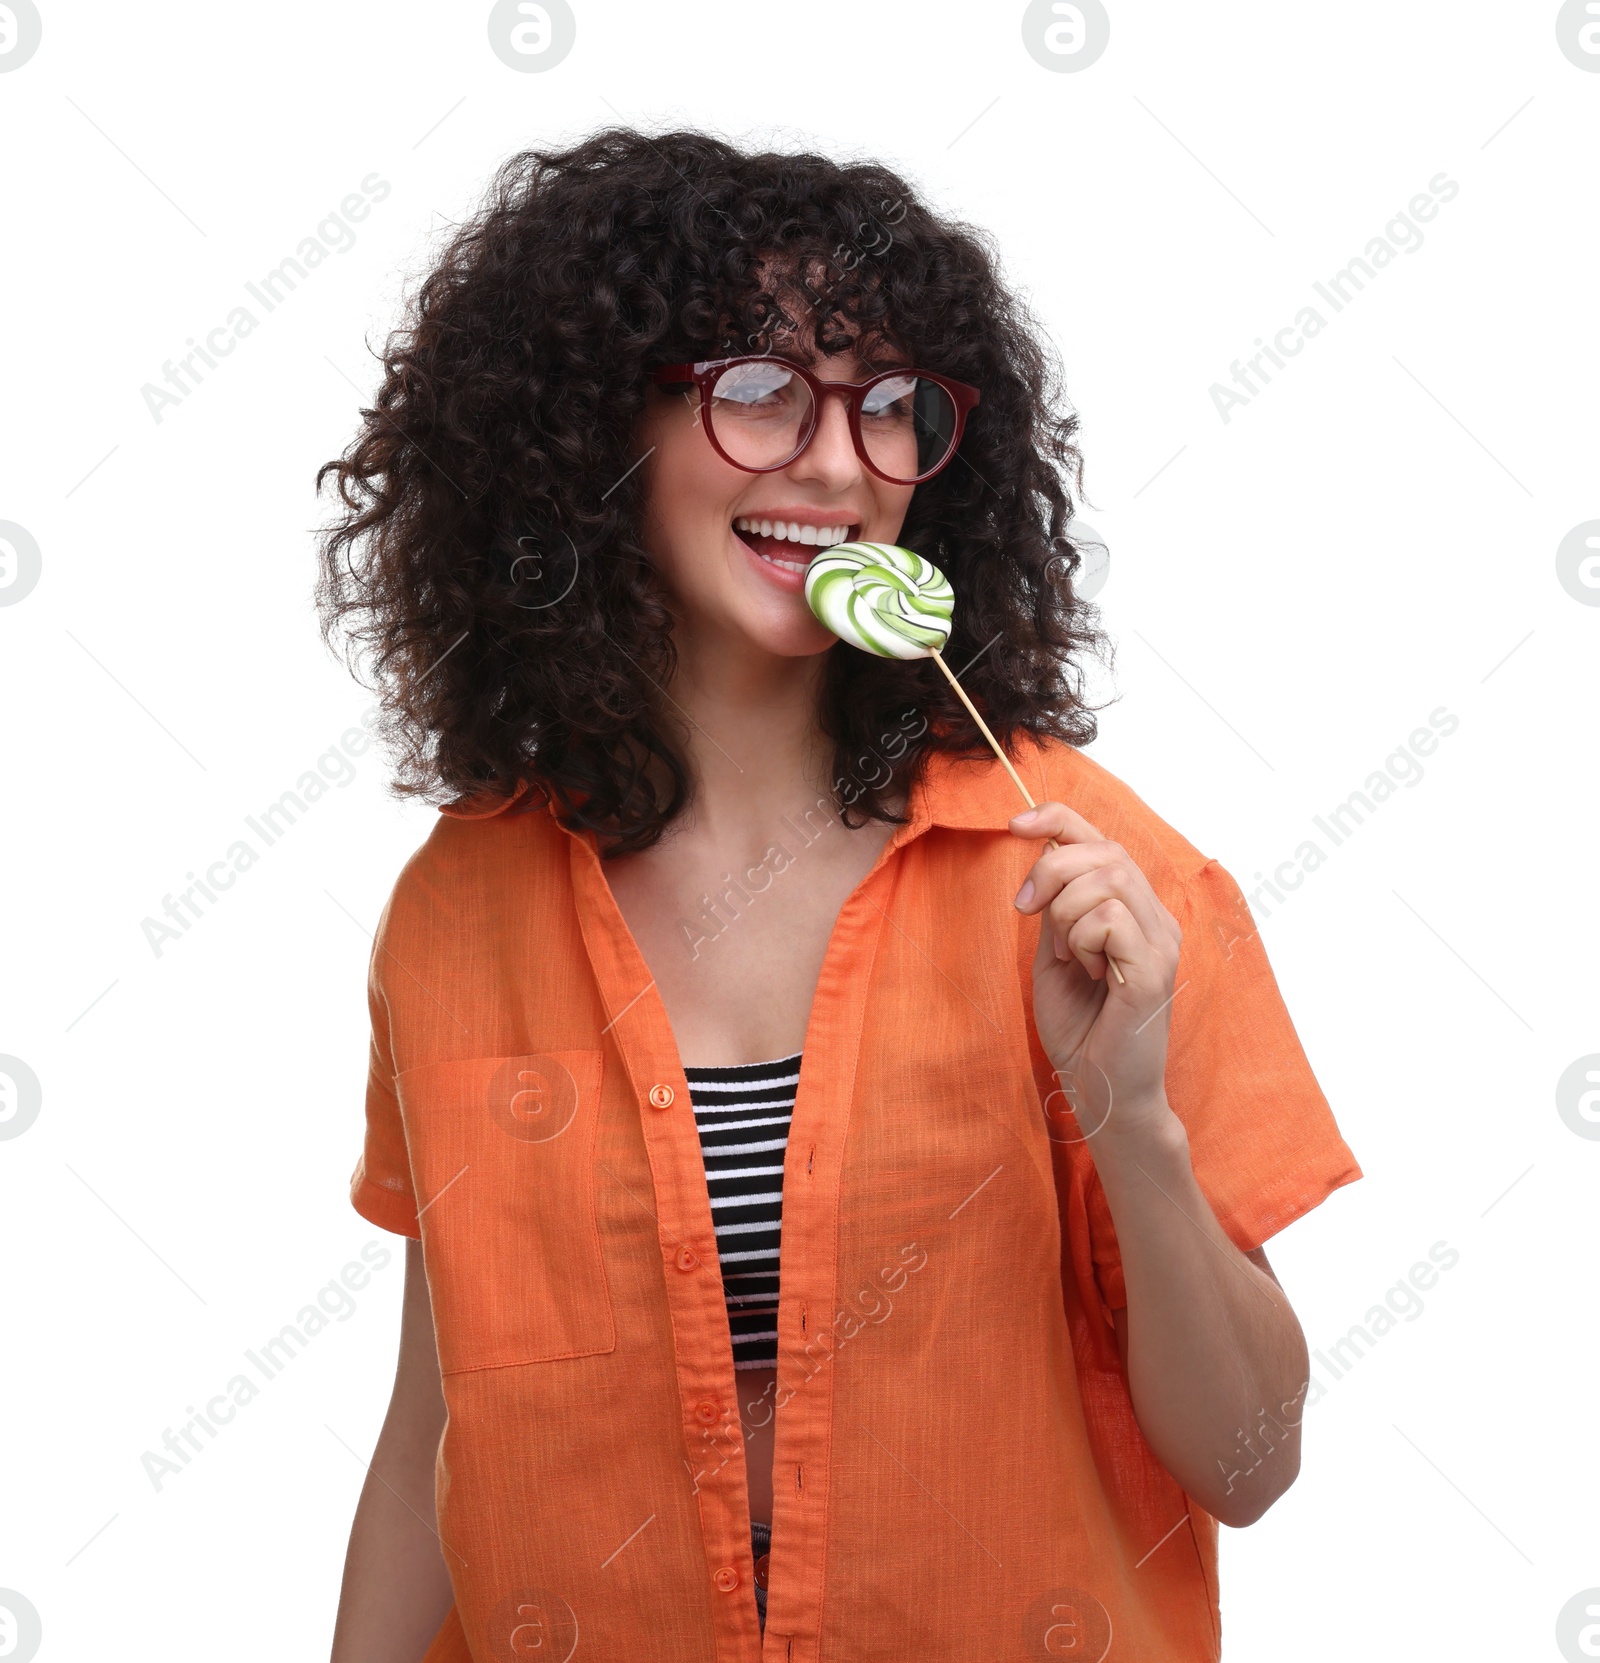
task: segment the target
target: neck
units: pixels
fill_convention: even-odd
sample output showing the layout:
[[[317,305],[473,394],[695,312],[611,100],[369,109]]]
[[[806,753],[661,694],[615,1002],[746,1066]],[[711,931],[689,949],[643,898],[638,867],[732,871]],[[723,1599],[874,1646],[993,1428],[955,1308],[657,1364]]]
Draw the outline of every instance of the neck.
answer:
[[[743,641],[707,641],[687,629],[678,633],[678,669],[668,692],[668,710],[683,726],[685,750],[695,785],[693,817],[698,827],[715,835],[768,825],[780,816],[814,805],[820,795],[828,795],[831,746],[817,724],[817,704],[826,655],[783,657],[756,650]]]

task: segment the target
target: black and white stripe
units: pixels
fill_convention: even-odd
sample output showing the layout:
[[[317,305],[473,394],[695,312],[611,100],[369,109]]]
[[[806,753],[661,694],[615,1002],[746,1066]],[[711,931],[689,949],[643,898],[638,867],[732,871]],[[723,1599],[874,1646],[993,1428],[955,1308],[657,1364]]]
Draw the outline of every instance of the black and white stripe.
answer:
[[[702,1149],[737,1369],[776,1365],[776,1350],[783,1163],[800,1070],[801,1053],[753,1065],[684,1069]]]

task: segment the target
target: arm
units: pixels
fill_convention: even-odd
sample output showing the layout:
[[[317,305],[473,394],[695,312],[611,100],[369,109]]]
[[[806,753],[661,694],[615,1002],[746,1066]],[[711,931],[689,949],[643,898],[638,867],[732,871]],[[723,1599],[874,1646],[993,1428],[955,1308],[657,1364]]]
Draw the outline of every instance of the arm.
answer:
[[[1171,1262],[1193,1272],[1196,1258],[1216,1259],[1226,1281],[1157,1269],[1152,1300],[1137,1293],[1130,1254],[1123,1254],[1130,1304],[1113,1312],[1118,1347],[1139,1424],[1157,1457],[1186,1492],[1223,1523],[1238,1529],[1256,1521],[1297,1478],[1300,1461],[1300,1420],[1309,1372],[1306,1345],[1299,1326],[1260,1248],[1241,1255],[1218,1227],[1202,1196],[1198,1203],[1219,1253],[1198,1246],[1187,1222],[1177,1225],[1191,1241]],[[1138,1239],[1145,1227],[1112,1205],[1120,1243]],[[1272,1304],[1244,1289],[1269,1286],[1277,1298]],[[1245,1273],[1235,1278],[1220,1255],[1223,1247]],[[1237,1340],[1232,1325],[1243,1318],[1248,1338]],[[1234,1301],[1224,1297],[1235,1280]]]
[[[419,1663],[449,1611],[453,1597],[444,1553],[435,1528],[434,1464],[446,1417],[420,1241],[408,1238],[400,1347],[394,1388],[351,1528],[330,1663]]]
[[[1294,1313],[1259,1249],[1247,1256],[1227,1237],[1193,1175],[1185,1129],[1164,1096],[1167,1039],[1181,931],[1130,856],[1070,808],[1051,802],[1011,823],[1019,836],[1063,840],[1037,861],[1016,900],[1021,912],[1043,914],[1034,972],[1034,1024],[1078,1117],[1110,1210],[1121,1254],[1127,1304],[1114,1318],[1135,1415],[1153,1452],[1183,1489],[1218,1520],[1236,1527],[1255,1522],[1290,1485],[1298,1472],[1300,1413],[1309,1378],[1307,1347]],[[1107,951],[1124,971],[1125,982],[1107,982]]]

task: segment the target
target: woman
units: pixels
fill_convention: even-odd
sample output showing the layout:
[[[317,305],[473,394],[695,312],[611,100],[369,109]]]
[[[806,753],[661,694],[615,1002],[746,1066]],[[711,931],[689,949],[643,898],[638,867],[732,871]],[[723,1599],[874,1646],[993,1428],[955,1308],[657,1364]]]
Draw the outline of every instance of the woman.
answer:
[[[618,131],[507,162],[483,211],[457,232],[386,354],[383,390],[335,474],[344,511],[325,541],[323,616],[374,656],[405,789],[450,799],[384,909],[371,961],[372,1067],[355,1207],[411,1239],[395,1392],[351,1533],[335,1661],[648,1655],[652,1660],[1089,1657],[1216,1658],[1216,1524],[1256,1520],[1295,1477],[1308,1376],[1305,1340],[1259,1244],[1360,1173],[1310,1072],[1235,882],[1080,749],[1094,734],[1077,664],[1100,645],[1067,532],[1080,459],[1041,346],[978,236],[935,215],[885,168],[741,151],[709,136]],[[874,658],[832,638],[804,602],[806,561],[843,538],[906,544],[944,568],[958,597],[948,657],[1041,804],[1031,815],[932,665]]]

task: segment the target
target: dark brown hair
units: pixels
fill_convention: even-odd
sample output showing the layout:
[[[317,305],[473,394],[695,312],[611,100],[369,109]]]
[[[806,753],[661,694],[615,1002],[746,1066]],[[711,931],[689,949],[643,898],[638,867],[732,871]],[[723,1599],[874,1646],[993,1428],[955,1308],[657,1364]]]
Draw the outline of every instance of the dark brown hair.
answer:
[[[946,571],[958,599],[947,658],[1003,743],[1019,729],[1084,745],[1096,735],[1078,661],[1106,645],[1071,582],[1081,559],[1066,533],[1083,467],[1055,365],[980,232],[937,216],[888,168],[809,154],[749,153],[697,131],[652,136],[612,127],[566,150],[526,150],[503,163],[479,212],[455,230],[382,353],[383,382],[351,445],[316,476],[336,478],[340,513],[323,531],[317,599],[325,638],[371,666],[400,794],[443,800],[527,782],[571,825],[596,829],[612,854],[649,847],[688,803],[694,789],[664,688],[673,677],[672,602],[640,543],[642,493],[633,442],[651,367],[737,351],[777,350],[801,359],[875,343],[982,389],[956,459],[914,493],[900,539]],[[933,664],[879,659],[840,643],[827,653],[818,723],[834,749],[835,790],[844,813],[888,820],[927,751],[988,752]]]

